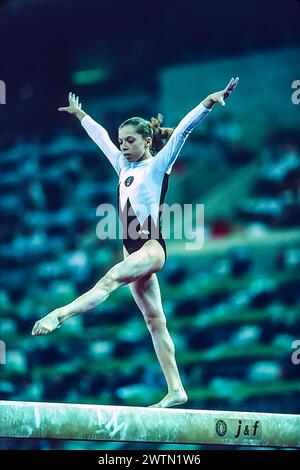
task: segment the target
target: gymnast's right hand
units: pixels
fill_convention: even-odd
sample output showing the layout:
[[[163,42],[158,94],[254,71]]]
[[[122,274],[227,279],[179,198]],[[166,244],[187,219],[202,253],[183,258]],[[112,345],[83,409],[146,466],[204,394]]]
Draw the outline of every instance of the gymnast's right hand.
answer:
[[[60,107],[59,106],[58,111],[62,111],[67,112],[70,114],[74,114],[77,115],[84,112],[81,110],[82,106],[81,103],[79,101],[79,97],[74,94],[75,93],[69,92],[68,98],[69,102],[69,106],[64,107]]]

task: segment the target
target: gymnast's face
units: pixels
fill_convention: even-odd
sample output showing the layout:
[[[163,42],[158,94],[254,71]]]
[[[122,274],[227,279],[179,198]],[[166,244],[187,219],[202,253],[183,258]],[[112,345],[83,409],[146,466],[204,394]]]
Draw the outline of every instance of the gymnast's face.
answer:
[[[149,151],[152,140],[150,137],[144,139],[142,135],[136,132],[134,126],[125,126],[119,129],[119,135],[118,139],[119,141],[120,149],[124,155],[128,162],[133,162],[144,159],[149,157]]]

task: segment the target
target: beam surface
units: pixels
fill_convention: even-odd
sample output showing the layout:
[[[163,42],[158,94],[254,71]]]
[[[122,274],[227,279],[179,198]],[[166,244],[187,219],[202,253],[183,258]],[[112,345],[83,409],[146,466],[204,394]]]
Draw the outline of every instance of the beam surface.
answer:
[[[263,446],[268,447],[300,447],[300,415],[228,411],[150,408],[77,404],[32,402],[0,401],[0,437],[43,438],[82,440],[149,442],[205,444]]]

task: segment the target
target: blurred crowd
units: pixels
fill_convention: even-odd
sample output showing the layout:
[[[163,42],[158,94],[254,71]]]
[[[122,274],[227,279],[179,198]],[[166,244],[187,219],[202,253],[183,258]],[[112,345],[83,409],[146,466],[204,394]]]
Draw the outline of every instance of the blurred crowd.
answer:
[[[250,221],[258,223],[264,226],[275,228],[294,227],[299,227],[300,213],[300,161],[299,146],[290,139],[271,142],[263,149],[261,157],[261,169],[254,186],[252,194],[248,197],[241,201],[238,207],[238,214],[243,221]]]
[[[130,295],[128,287],[122,288],[94,312],[76,318],[49,337],[30,337],[31,329],[35,321],[53,309],[70,301],[91,287],[122,255],[120,240],[99,240],[96,235],[96,207],[102,203],[116,204],[116,176],[95,145],[83,136],[69,135],[46,142],[21,142],[3,148],[0,165],[1,267],[1,338],[7,346],[5,365],[1,365],[0,398],[14,400],[81,402],[146,406],[161,398],[165,390],[162,374],[155,360],[150,337],[141,316]],[[209,269],[202,270],[200,257],[197,271],[190,272],[189,259],[170,257],[160,276],[164,307],[176,348],[183,379],[191,398],[187,406],[193,408],[199,407],[281,412],[300,412],[296,396],[300,388],[298,369],[291,361],[293,340],[300,338],[299,324],[300,310],[300,243],[287,244],[278,246],[268,260],[261,256],[257,258],[249,248],[237,247],[222,255],[212,254]],[[290,138],[267,142],[260,155],[261,166],[251,193],[237,202],[232,218],[216,219],[209,228],[210,237],[230,237],[236,222],[262,230],[299,228],[300,190],[300,158],[298,145]],[[220,139],[227,139],[227,154],[230,155],[229,122],[224,122],[217,133]],[[242,162],[235,158],[226,162],[234,170]]]

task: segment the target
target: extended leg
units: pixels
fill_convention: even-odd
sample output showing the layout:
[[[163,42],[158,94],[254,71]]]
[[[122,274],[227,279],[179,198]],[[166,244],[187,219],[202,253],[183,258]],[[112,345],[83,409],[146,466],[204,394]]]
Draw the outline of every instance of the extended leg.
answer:
[[[164,253],[162,248],[157,241],[149,240],[144,244],[142,248],[111,268],[95,285],[93,288],[70,303],[53,311],[35,323],[32,332],[33,335],[42,335],[47,334],[57,328],[65,321],[75,315],[91,310],[107,299],[110,294],[119,287],[132,282],[147,274],[159,271],[164,263]]]

